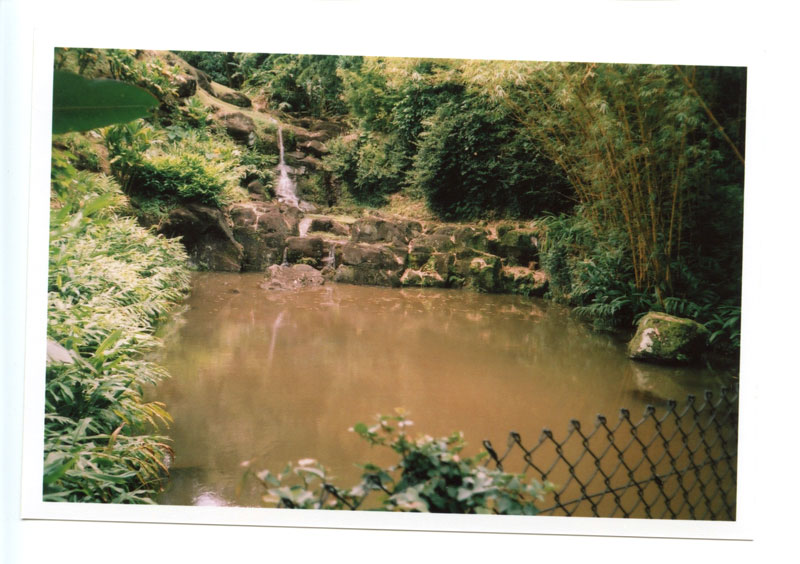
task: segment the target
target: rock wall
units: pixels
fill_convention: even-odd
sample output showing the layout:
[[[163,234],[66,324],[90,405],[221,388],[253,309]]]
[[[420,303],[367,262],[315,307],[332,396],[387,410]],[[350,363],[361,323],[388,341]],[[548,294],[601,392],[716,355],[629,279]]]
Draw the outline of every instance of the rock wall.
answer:
[[[267,271],[270,266],[284,264],[305,264],[323,272],[337,282],[363,285],[462,288],[485,292],[521,293],[528,295],[541,295],[547,290],[547,276],[537,268],[538,250],[535,232],[523,229],[510,229],[501,235],[473,226],[458,226],[435,223],[424,225],[418,221],[374,214],[351,221],[317,214],[305,216],[309,231],[300,237],[299,226],[304,214],[298,208],[272,202],[252,201],[232,205],[223,211],[192,203],[176,208],[158,228],[159,232],[171,237],[180,236],[196,266],[201,269],[228,271]]]

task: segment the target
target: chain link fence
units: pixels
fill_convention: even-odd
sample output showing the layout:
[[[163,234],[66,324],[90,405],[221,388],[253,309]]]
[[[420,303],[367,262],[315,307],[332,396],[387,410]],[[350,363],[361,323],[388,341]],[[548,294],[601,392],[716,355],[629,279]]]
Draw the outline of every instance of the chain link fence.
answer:
[[[738,387],[722,388],[718,396],[707,390],[701,400],[690,394],[682,405],[670,399],[663,414],[648,404],[641,419],[635,421],[628,409],[621,409],[618,420],[613,422],[603,415],[598,415],[591,430],[584,428],[578,420],[572,420],[566,435],[559,440],[550,429],[545,428],[536,442],[529,445],[517,432],[510,432],[505,451],[501,455],[488,440],[482,443],[497,469],[523,473],[554,485],[540,514],[544,515],[714,520],[736,520],[736,483],[738,424]]]
[[[616,423],[603,415],[596,416],[593,428],[587,429],[577,420],[571,420],[565,436],[560,439],[546,427],[535,443],[527,443],[519,433],[511,431],[502,455],[488,439],[482,443],[489,456],[488,465],[502,471],[525,475],[548,485],[548,491],[537,507],[540,515],[663,519],[736,520],[738,423],[738,386],[722,388],[716,395],[709,391],[704,392],[702,400],[690,394],[681,405],[675,400],[666,401],[662,413],[652,405],[647,405],[641,418],[635,421],[629,409],[621,409]],[[370,492],[381,491],[391,495],[377,475],[369,475],[371,486],[355,498],[325,482],[320,500],[321,507],[326,496],[331,495],[351,510],[369,507]],[[295,507],[288,499],[282,499],[280,506]]]

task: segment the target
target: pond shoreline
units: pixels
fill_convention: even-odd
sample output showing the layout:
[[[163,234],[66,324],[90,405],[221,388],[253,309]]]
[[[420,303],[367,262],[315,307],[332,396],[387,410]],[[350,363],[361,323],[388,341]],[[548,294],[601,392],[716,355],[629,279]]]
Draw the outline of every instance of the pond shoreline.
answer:
[[[687,392],[699,394],[727,377],[698,367],[663,367],[632,362],[625,357],[623,343],[609,335],[598,334],[573,318],[568,308],[539,298],[427,288],[388,288],[329,283],[293,291],[266,290],[260,273],[202,273],[193,274],[193,289],[179,329],[167,339],[159,361],[173,376],[150,393],[168,406],[175,422],[169,431],[175,442],[174,482],[159,501],[176,505],[218,501],[236,505],[235,486],[243,462],[279,471],[286,462],[311,457],[332,468],[335,475],[346,481],[357,477],[352,463],[369,460],[380,463],[347,429],[360,420],[367,421],[377,412],[390,413],[395,407],[406,407],[415,423],[410,433],[424,432],[442,436],[461,429],[474,455],[485,437],[502,446],[512,429],[534,439],[545,426],[561,431],[575,417],[590,425],[599,411],[613,418],[626,406],[638,417],[649,402],[664,410],[668,399],[684,400]]]

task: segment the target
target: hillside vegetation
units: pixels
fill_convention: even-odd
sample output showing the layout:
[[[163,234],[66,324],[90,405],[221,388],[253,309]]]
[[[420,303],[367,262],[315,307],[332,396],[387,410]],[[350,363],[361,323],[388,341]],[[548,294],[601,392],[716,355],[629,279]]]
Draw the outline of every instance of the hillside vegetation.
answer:
[[[160,320],[188,289],[187,256],[181,245],[143,227],[162,225],[176,207],[192,203],[220,210],[238,202],[274,199],[280,139],[295,169],[300,199],[346,224],[372,211],[424,222],[477,225],[499,236],[523,228],[538,235],[539,262],[548,277],[548,297],[567,303],[599,328],[628,328],[649,310],[696,319],[710,331],[712,347],[729,354],[739,351],[746,72],[743,68],[481,61],[340,56],[77,49],[56,49],[55,68],[92,78],[109,78],[140,86],[158,98],[158,107],[149,117],[91,131],[53,135],[49,338],[67,349],[70,361],[48,365],[44,499],[146,502],[158,487],[170,451],[153,429],[169,417],[159,404],[144,402],[141,387],[165,377],[160,368],[142,360],[158,341],[153,336]]]

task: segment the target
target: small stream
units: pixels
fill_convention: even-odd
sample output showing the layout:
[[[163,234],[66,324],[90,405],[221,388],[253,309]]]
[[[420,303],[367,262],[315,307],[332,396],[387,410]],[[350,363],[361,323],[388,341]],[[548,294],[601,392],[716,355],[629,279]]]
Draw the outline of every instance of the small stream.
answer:
[[[180,505],[259,505],[259,492],[253,483],[239,491],[244,461],[253,468],[279,471],[290,461],[311,457],[328,466],[338,486],[353,486],[361,473],[355,463],[393,463],[392,455],[372,448],[347,429],[357,422],[371,423],[375,415],[404,407],[414,422],[412,434],[446,435],[461,429],[473,455],[479,451],[483,438],[503,446],[511,429],[534,441],[545,426],[562,435],[573,417],[591,425],[599,412],[616,419],[621,407],[628,407],[637,418],[648,402],[663,407],[667,398],[679,399],[721,385],[726,375],[703,368],[675,368],[637,364],[625,358],[624,345],[610,335],[597,334],[570,316],[566,308],[538,299],[437,289],[394,289],[333,284],[291,292],[272,292],[259,288],[264,274],[196,273],[186,311],[174,320],[159,360],[173,376],[150,394],[166,404],[175,421],[166,432],[172,438],[175,455],[170,480],[158,503]]]

